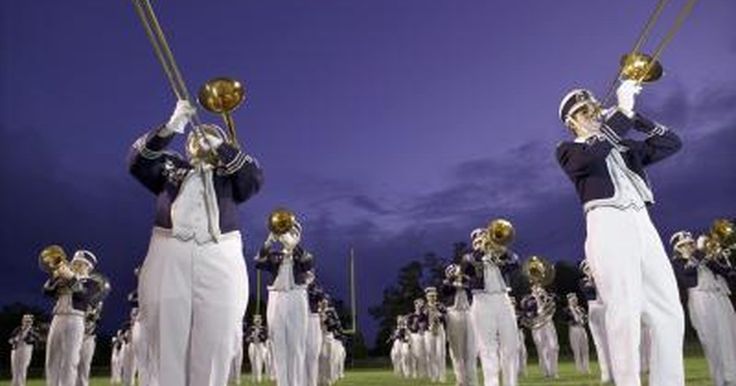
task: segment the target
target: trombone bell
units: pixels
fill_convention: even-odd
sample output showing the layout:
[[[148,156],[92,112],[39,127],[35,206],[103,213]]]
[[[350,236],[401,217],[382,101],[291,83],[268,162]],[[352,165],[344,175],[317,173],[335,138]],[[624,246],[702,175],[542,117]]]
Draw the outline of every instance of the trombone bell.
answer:
[[[229,113],[239,106],[245,98],[245,89],[239,81],[230,78],[222,77],[209,80],[201,87],[198,94],[198,100],[204,109],[210,112],[220,114]]]
[[[658,60],[654,60],[651,56],[641,53],[630,53],[622,56],[620,62],[621,68],[620,73],[623,80],[633,80],[644,83],[649,83],[659,80],[663,74],[663,68],[661,64]]]
[[[234,122],[230,114],[234,110],[245,100],[246,94],[244,86],[239,81],[225,77],[220,77],[209,80],[201,87],[198,94],[198,101],[203,108],[210,112],[222,115],[228,128],[230,143],[236,146],[237,142]]]

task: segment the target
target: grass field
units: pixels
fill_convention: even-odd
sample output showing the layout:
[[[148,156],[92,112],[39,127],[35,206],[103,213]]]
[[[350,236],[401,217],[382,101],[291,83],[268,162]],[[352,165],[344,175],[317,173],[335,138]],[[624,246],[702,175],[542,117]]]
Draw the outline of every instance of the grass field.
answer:
[[[543,378],[536,363],[529,362],[528,375],[520,378],[520,385],[599,385],[597,373],[597,366],[594,362],[590,364],[594,374],[586,375],[577,374],[572,363],[568,361],[560,362],[560,379],[552,380]],[[430,384],[425,380],[407,380],[396,377],[387,367],[377,369],[363,369],[347,370],[345,378],[337,382],[337,386],[375,386],[392,385],[416,386]],[[706,361],[703,357],[687,357],[686,362],[686,385],[703,386],[711,384]],[[109,379],[101,377],[93,380],[90,386],[109,386]],[[41,379],[34,379],[28,383],[28,386],[42,386],[46,384]],[[454,385],[451,369],[448,369],[448,379],[445,385]],[[249,374],[244,374],[242,385],[251,385]],[[272,386],[273,382],[267,382],[259,385]],[[4,381],[2,385],[8,385],[10,381]]]

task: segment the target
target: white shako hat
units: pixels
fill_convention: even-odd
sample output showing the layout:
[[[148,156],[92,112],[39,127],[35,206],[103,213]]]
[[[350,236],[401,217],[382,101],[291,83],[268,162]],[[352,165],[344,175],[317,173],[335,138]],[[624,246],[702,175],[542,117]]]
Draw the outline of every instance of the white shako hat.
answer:
[[[566,94],[563,98],[559,106],[558,115],[562,122],[566,123],[569,117],[575,113],[580,108],[590,103],[598,103],[591,91],[584,89],[574,89]]]

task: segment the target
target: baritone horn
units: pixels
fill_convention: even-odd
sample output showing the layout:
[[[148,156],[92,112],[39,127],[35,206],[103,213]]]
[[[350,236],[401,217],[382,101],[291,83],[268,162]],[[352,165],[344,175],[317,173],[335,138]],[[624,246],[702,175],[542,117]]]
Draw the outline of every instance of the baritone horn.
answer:
[[[276,235],[281,235],[286,233],[293,227],[296,222],[296,218],[295,214],[291,211],[287,209],[283,208],[280,208],[273,210],[269,217],[268,223],[268,227],[269,231]]]
[[[514,240],[515,232],[514,228],[511,222],[502,218],[491,220],[486,228],[484,234],[484,248],[486,252],[494,256],[502,254],[506,249]]]
[[[63,266],[68,266],[69,263],[67,255],[61,246],[57,245],[49,245],[42,250],[39,255],[38,258],[39,265],[41,269],[51,275],[56,276],[59,269]]]
[[[538,285],[544,287],[550,285],[554,281],[555,273],[555,268],[549,261],[542,257],[538,256],[532,256],[523,263],[522,268],[522,272],[531,285]]]

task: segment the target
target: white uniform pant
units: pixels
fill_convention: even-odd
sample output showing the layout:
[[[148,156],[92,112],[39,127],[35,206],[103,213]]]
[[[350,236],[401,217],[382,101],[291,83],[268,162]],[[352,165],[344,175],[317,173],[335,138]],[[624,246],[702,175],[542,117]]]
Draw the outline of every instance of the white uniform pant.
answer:
[[[138,289],[140,304],[139,320],[143,328],[149,357],[145,372],[149,375],[152,386],[222,386],[227,384],[231,360],[234,354],[236,330],[241,329],[248,298],[248,281],[239,232],[231,232],[222,236],[218,243],[198,244],[192,240],[182,241],[171,236],[170,232],[156,228],[153,233],[145,261],[140,272]]]
[[[519,354],[519,373],[525,375],[527,374],[528,354],[525,341],[525,335],[523,329],[519,328],[519,349],[520,347]]]
[[[116,349],[113,347],[111,355],[111,359],[110,363],[111,369],[111,384],[117,384],[122,382],[121,367],[121,348]]]
[[[601,375],[600,381],[603,383],[611,381],[611,377],[610,370],[611,366],[605,324],[605,307],[601,301],[597,300],[593,301],[588,301],[589,325],[595,348]]]
[[[401,341],[398,339],[394,339],[392,345],[390,352],[390,357],[392,364],[394,375],[400,375],[401,371],[400,366],[400,351]]]
[[[231,361],[229,381],[234,383],[240,385],[241,381],[242,365],[244,357],[243,346],[243,333],[242,328],[236,330],[236,335],[233,343],[235,344],[234,348],[235,352]]]
[[[319,374],[318,385],[323,386],[332,384],[333,380],[331,359],[334,354],[332,353],[334,346],[334,337],[332,333],[323,333],[322,346],[319,359]]]
[[[264,363],[265,370],[270,380],[275,380],[275,369],[273,361],[273,343],[268,339],[265,343]]]
[[[344,377],[344,363],[346,356],[346,351],[342,341],[335,339],[333,341],[333,348],[331,357],[332,369],[332,378],[333,382],[339,379]]]
[[[139,320],[135,320],[131,327],[131,342],[135,361],[135,365],[139,382],[141,385],[146,386],[152,384],[147,371],[149,366],[145,365],[148,363],[149,359],[148,351],[149,347],[146,343],[145,332]]]
[[[436,332],[434,333],[428,330],[424,335],[427,364],[427,371],[429,379],[434,382],[440,382],[442,377],[441,368],[446,366],[443,360],[446,359],[443,354],[446,342],[446,334],[443,326],[439,326]]]
[[[710,373],[715,386],[736,385],[736,318],[733,307],[729,299],[725,294],[717,292],[707,292],[689,288],[689,296],[688,305],[691,321],[696,331],[708,361]]]
[[[545,377],[558,377],[558,366],[559,344],[556,329],[552,321],[550,320],[531,331],[534,343],[537,349],[539,360],[539,364]]]
[[[306,372],[305,367],[307,332],[308,306],[306,291],[302,289],[294,289],[287,291],[269,291],[269,297],[267,307],[267,318],[269,329],[269,337],[273,345],[273,358],[276,374],[276,381],[278,386],[306,386]]]
[[[613,377],[618,386],[640,386],[640,355],[639,350],[642,321],[652,329],[652,351],[649,384],[655,386],[684,386],[683,355],[682,351],[684,328],[683,312],[673,271],[658,234],[652,223],[646,210],[627,209],[623,210],[610,207],[597,207],[586,213],[587,237],[585,245],[586,257],[590,263],[600,299],[606,306],[605,321],[611,358]]]
[[[130,343],[126,343],[122,345],[121,354],[122,359],[121,370],[122,382],[124,386],[132,386],[136,384],[136,382],[138,371],[137,362],[135,356],[135,348],[132,342]]]
[[[457,386],[473,386],[477,385],[477,372],[476,368],[477,358],[477,353],[474,332],[469,312],[465,310],[457,310],[453,308],[449,308],[447,312],[447,335],[450,351],[450,357],[452,362]]]
[[[322,338],[321,323],[319,314],[310,313],[308,317],[306,345],[305,355],[306,365],[305,369],[306,373],[306,386],[316,386],[318,381],[319,357],[322,344]]]
[[[84,338],[80,354],[80,360],[78,368],[77,382],[77,386],[89,386],[90,373],[92,360],[93,359],[96,346],[96,339],[95,335],[86,335]]]
[[[46,361],[45,366],[46,370],[47,386],[75,386],[77,379],[77,372],[79,364],[81,349],[84,337],[84,317],[81,315],[63,314],[57,314],[53,316],[47,340],[46,355]]]
[[[484,386],[494,386],[499,384],[499,375],[503,376],[503,384],[507,386],[517,385],[518,373],[518,359],[519,353],[518,328],[514,309],[506,293],[496,293],[474,292],[470,313],[479,354],[483,371]]]
[[[410,333],[410,345],[412,357],[412,377],[416,378],[419,377],[423,378],[427,376],[427,359],[424,336],[425,332],[419,333]]]
[[[576,368],[579,373],[589,373],[589,343],[586,328],[580,325],[570,325],[569,330],[569,340],[571,348],[573,352]]]
[[[255,383],[260,383],[263,381],[264,365],[266,361],[267,357],[267,349],[265,343],[261,342],[262,343],[250,343],[248,346],[248,355],[251,366],[251,380]]]
[[[399,373],[402,377],[407,378],[411,377],[411,372],[410,361],[411,353],[409,343],[404,341],[399,340],[398,347],[398,359]]]
[[[11,351],[11,365],[12,377],[11,386],[26,386],[27,370],[32,358],[33,346],[25,343],[25,342],[18,343],[16,348]]]

